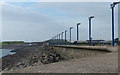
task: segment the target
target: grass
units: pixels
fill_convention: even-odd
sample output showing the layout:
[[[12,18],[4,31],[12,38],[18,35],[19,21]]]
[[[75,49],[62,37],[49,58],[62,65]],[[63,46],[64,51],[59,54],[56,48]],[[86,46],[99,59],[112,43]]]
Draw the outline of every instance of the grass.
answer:
[[[24,41],[3,41],[5,42],[1,42],[0,45],[4,45],[2,46],[7,45],[11,45],[20,44],[24,44]]]

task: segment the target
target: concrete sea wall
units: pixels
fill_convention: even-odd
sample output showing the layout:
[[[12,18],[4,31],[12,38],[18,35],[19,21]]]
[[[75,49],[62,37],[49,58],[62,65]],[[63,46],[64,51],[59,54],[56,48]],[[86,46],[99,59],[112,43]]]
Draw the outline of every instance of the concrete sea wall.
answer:
[[[72,46],[68,45],[64,45],[62,46],[55,46],[53,47],[55,51],[59,53],[65,58],[79,58],[92,56],[96,56],[96,55],[108,53],[115,49],[115,48],[110,47],[106,46],[78,46],[70,45]]]

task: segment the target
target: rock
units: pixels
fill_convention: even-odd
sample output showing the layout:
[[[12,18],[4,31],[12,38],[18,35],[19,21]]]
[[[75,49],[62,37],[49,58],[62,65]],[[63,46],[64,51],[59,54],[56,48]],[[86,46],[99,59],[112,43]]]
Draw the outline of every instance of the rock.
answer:
[[[60,55],[55,53],[56,52],[47,51],[47,52],[42,54],[41,62],[45,64],[56,62],[58,62],[60,59]]]
[[[12,68],[10,71],[16,70]]]
[[[3,71],[5,69],[9,70],[13,68],[14,67],[15,69],[19,68],[23,68],[31,66],[36,66],[42,64],[47,64],[57,62],[60,60],[61,60],[61,58],[60,54],[56,53],[53,49],[52,47],[48,46],[40,47],[42,46],[31,46],[29,47],[22,48],[19,50],[17,50],[16,54],[12,55],[10,55],[3,57],[3,63],[2,61],[3,67],[2,66]]]
[[[20,61],[16,66],[17,67],[19,67],[21,63]]]
[[[58,54],[56,54],[55,59],[54,61],[57,62],[60,60],[60,55]]]
[[[37,62],[38,62],[38,60],[37,56],[33,56],[28,63],[31,65]]]
[[[49,63],[48,59],[49,59],[47,54],[43,54],[40,60],[43,64],[48,64]]]
[[[19,62],[16,66],[16,67],[23,68],[26,66],[24,62]]]
[[[7,68],[4,69],[5,71],[9,69]]]

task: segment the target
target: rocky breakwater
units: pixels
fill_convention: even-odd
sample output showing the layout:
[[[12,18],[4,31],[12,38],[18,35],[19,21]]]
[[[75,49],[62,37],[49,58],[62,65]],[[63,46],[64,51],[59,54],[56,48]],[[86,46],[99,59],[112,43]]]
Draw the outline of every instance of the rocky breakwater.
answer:
[[[30,66],[35,66],[43,64],[47,64],[60,61],[62,59],[63,59],[60,54],[59,54],[53,50],[54,49],[50,46],[43,46],[45,47],[39,46],[30,46],[23,48],[14,50],[12,51],[16,52],[16,54],[10,55],[8,55],[2,58],[2,70],[14,70],[27,67]]]

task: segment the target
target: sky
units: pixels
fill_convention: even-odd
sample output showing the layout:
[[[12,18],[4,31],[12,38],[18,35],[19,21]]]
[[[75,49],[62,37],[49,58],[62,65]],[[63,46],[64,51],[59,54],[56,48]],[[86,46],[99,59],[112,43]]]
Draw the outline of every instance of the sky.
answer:
[[[1,9],[0,13],[2,13],[2,18],[0,18],[0,24],[2,39],[0,40],[5,41],[30,41],[34,42],[38,41],[42,41],[50,39],[55,36],[67,30],[67,38],[69,41],[69,28],[72,27],[73,27],[72,32],[72,40],[76,40],[76,26],[80,21],[81,25],[79,27],[79,34],[80,40],[88,40],[88,17],[92,15],[96,16],[94,17],[96,18],[92,19],[92,39],[96,40],[101,39],[107,40],[111,40],[111,11],[110,6],[111,2],[2,2],[4,3],[0,3],[0,6],[2,6],[2,11]],[[119,37],[118,36],[118,6],[116,6],[115,9],[115,38]]]
[[[120,25],[118,25],[118,37],[120,40]],[[120,18],[120,14],[118,14],[118,24],[120,24],[120,20],[119,22]],[[120,13],[120,3],[118,6],[118,13]]]

